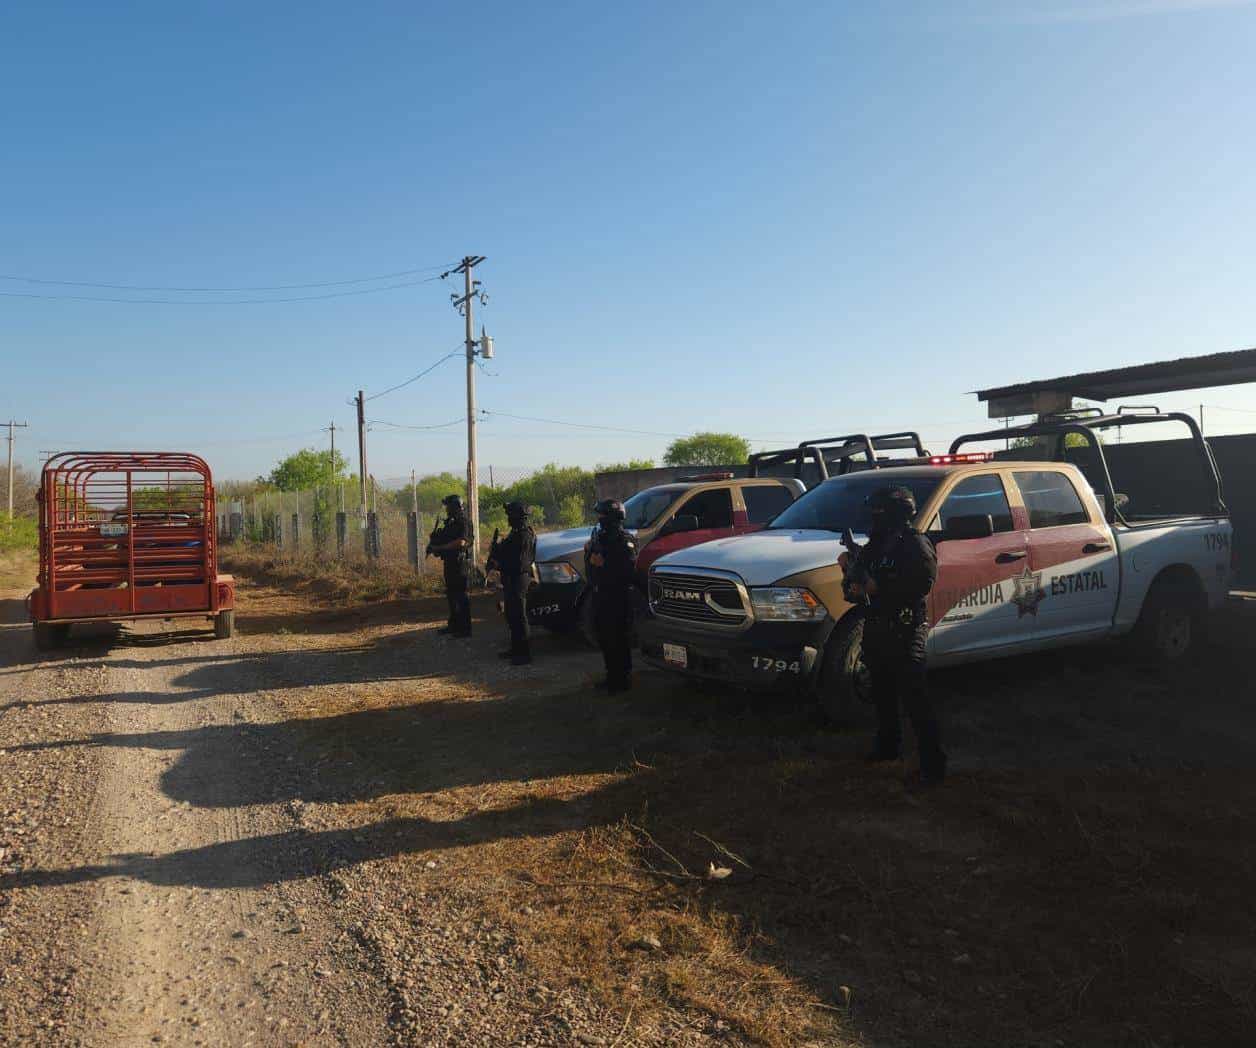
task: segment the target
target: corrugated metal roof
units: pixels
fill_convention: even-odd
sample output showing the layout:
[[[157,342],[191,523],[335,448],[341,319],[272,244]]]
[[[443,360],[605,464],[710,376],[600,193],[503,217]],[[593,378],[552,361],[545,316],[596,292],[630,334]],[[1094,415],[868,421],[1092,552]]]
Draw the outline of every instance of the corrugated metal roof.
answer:
[[[1104,401],[1119,397],[1159,393],[1251,382],[1256,382],[1256,348],[1254,348],[1059,377],[976,391],[981,401],[1046,392],[1060,392],[1090,399]]]

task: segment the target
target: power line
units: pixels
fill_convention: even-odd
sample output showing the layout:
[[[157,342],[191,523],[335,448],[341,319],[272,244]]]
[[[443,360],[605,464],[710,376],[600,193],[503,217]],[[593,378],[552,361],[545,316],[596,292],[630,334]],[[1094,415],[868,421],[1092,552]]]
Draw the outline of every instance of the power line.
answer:
[[[234,305],[275,304],[309,301],[364,295],[417,286],[440,279],[436,276],[419,280],[396,283],[380,287],[328,293],[316,295],[275,298],[208,300],[121,298],[98,296],[58,295],[24,292],[0,291],[0,296],[47,300],[64,300],[122,304],[142,304],[214,307]]]
[[[383,420],[368,420],[370,425],[381,425],[400,430],[412,430],[417,431],[438,430],[465,423],[465,416],[444,423],[428,425],[419,425],[399,424]]]
[[[320,288],[383,281],[447,268],[447,266],[429,266],[398,271],[372,276],[320,282],[260,286],[214,287],[143,286],[96,282],[59,280],[0,274],[0,279],[31,284],[152,292],[213,293],[232,293]]]
[[[381,392],[365,398],[367,402],[386,395],[411,384],[417,381],[435,369],[441,364],[461,354],[464,350],[460,347],[443,357],[419,373],[400,383]]]

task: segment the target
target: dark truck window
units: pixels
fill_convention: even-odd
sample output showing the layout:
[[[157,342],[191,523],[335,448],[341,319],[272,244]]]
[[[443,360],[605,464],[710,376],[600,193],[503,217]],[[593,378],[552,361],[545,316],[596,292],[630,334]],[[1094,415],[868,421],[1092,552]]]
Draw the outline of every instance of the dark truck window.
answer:
[[[699,492],[683,504],[678,510],[678,514],[691,515],[697,517],[699,529],[710,529],[731,528],[733,524],[732,502],[730,489],[720,488]]]
[[[742,493],[746,506],[748,522],[752,524],[765,524],[793,502],[792,492],[782,485],[743,486]]]
[[[939,528],[944,531],[951,517],[988,514],[992,517],[995,533],[1011,531],[1013,527],[1012,515],[1001,478],[994,474],[983,474],[966,478],[959,483],[946,498],[939,511]]]
[[[770,525],[772,530],[805,529],[827,530],[841,533],[847,526],[854,532],[866,535],[870,524],[870,514],[866,504],[867,496],[881,487],[902,486],[912,491],[918,506],[923,505],[942,479],[941,475],[900,477],[894,469],[870,471],[831,479],[807,492],[775,518]]]
[[[683,488],[670,487],[646,489],[630,497],[624,504],[626,516],[624,527],[632,529],[648,528],[671,506]]]
[[[1048,528],[1089,522],[1089,515],[1069,478],[1062,473],[1051,471],[1014,472],[1014,477],[1029,513],[1031,528]]]

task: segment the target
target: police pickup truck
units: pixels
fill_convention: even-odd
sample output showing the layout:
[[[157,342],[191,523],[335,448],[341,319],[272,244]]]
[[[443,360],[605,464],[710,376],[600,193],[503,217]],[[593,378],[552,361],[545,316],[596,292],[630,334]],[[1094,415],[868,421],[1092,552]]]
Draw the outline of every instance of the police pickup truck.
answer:
[[[926,453],[917,432],[900,432],[856,439],[848,436],[808,440],[787,449],[757,452],[748,458],[748,477],[736,477],[730,472],[704,474],[644,489],[625,501],[625,526],[635,537],[638,551],[637,572],[643,593],[650,566],[662,556],[717,539],[732,538],[758,531],[814,484],[850,469],[856,460],[874,458],[871,442],[878,451],[909,450],[918,455]],[[591,643],[596,643],[591,619],[592,607],[585,594],[584,551],[592,534],[589,526],[538,535],[536,555],[536,581],[528,593],[528,621],[558,632],[580,628]],[[787,468],[792,476],[771,475]]]
[[[910,488],[920,509],[915,524],[937,544],[939,575],[929,599],[930,665],[942,666],[1129,635],[1148,654],[1170,662],[1186,655],[1210,611],[1226,601],[1231,579],[1231,525],[1212,453],[1189,415],[1158,414],[1057,416],[1023,427],[960,437],[945,455],[887,462],[832,478],[804,495],[755,535],[710,542],[657,559],[647,581],[650,616],[640,627],[643,656],[654,665],[680,673],[750,686],[791,684],[812,692],[833,721],[850,720],[869,697],[860,651],[864,612],[843,597],[842,534],[849,527],[863,542],[869,525],[865,497],[887,483]],[[1147,469],[1131,490],[1116,490],[1102,437],[1113,429],[1154,422],[1182,423],[1190,432],[1192,469],[1173,474]],[[961,446],[1013,439],[1025,450],[963,453]]]
[[[642,588],[651,562],[660,557],[698,543],[745,534],[759,529],[802,494],[806,486],[795,478],[762,477],[736,478],[730,473],[698,475],[679,482],[654,486],[640,491],[625,502],[625,527],[636,537],[638,552],[637,566]],[[592,640],[591,603],[585,598],[584,552],[592,531],[588,526],[538,535],[536,555],[536,582],[528,593],[528,621],[558,631],[580,628]]]

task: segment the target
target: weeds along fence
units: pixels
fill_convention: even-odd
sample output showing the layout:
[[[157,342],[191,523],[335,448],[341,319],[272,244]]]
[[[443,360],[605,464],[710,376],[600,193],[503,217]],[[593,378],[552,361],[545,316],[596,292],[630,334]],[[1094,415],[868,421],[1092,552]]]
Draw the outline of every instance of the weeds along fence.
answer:
[[[292,559],[308,559],[324,563],[333,561],[363,567],[399,568],[408,566],[419,572],[425,569],[423,552],[437,515],[402,510],[395,499],[381,491],[363,505],[360,491],[354,484],[294,492],[262,492],[219,504],[219,540],[225,545],[236,545]]]

